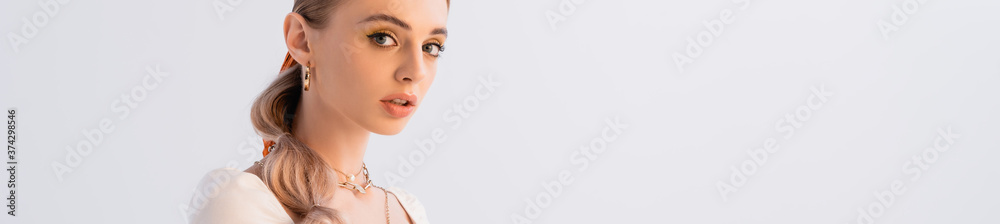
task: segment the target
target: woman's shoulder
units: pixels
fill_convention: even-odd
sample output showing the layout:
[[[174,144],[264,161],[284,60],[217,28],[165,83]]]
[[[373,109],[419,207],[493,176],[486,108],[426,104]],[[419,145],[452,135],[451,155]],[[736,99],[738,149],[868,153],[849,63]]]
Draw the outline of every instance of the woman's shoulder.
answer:
[[[394,195],[410,218],[414,224],[424,224],[429,223],[425,208],[419,201],[416,196],[408,192],[401,188],[397,187],[390,187],[385,189]]]
[[[292,221],[269,189],[256,175],[231,168],[220,168],[208,172],[200,181],[190,202],[189,206],[193,211],[189,216],[189,223],[291,223]]]

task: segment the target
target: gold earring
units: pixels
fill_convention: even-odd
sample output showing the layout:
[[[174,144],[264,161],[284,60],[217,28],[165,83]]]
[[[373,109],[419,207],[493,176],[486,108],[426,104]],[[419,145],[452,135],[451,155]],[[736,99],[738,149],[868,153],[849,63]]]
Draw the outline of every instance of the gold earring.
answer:
[[[304,79],[303,84],[304,91],[308,91],[309,89],[310,82],[309,78],[310,74],[310,70],[309,66],[303,66]]]

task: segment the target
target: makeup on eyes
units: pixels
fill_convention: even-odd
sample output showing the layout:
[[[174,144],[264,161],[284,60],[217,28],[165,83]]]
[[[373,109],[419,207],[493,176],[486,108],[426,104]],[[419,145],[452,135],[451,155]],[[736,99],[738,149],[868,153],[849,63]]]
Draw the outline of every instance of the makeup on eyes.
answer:
[[[386,29],[376,29],[375,31],[365,32],[369,34],[365,35],[369,42],[380,48],[388,48],[401,45],[397,37],[394,33]],[[439,55],[444,52],[445,48],[439,41],[435,39],[431,39],[426,43],[421,46],[421,51],[427,53],[431,56],[436,58],[441,56]],[[427,48],[430,44],[437,48],[436,51],[432,49]]]
[[[435,42],[431,42],[431,43],[424,44],[422,47],[422,51],[423,51],[427,53],[434,57],[440,57],[440,54],[443,53],[444,49],[444,46],[439,43]],[[430,52],[428,51],[430,50],[425,47],[430,46],[432,45],[437,48],[435,52]]]
[[[386,48],[394,46],[398,46],[399,43],[397,38],[391,32],[384,30],[379,30],[369,33],[371,34],[366,35],[371,42],[377,46],[380,47]],[[375,38],[388,38],[383,42],[391,42],[392,44],[379,43],[379,41]]]

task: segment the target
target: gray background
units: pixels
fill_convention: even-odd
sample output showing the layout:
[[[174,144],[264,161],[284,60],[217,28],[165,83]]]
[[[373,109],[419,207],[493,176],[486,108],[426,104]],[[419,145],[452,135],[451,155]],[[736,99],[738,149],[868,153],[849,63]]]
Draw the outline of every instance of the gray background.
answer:
[[[396,136],[372,136],[366,161],[377,184],[387,185],[386,176],[419,150],[415,141],[426,139],[439,127],[447,136],[399,185],[420,197],[433,223],[515,223],[511,217],[520,216],[537,223],[858,223],[859,209],[879,212],[874,223],[999,223],[1000,155],[1000,89],[1000,1],[980,0],[927,1],[897,0],[795,1],[791,0],[633,1],[514,0],[510,1],[452,1],[449,19],[450,36],[433,87],[406,129]],[[286,50],[280,33],[283,16],[290,11],[291,1],[215,0],[187,1],[65,1],[28,42],[14,50],[9,36],[23,34],[24,20],[44,12],[39,1],[6,1],[0,9],[0,73],[0,108],[18,108],[18,217],[0,216],[1,223],[181,223],[198,181],[208,171],[228,164],[243,169],[259,158],[260,144],[249,122],[249,103],[275,76]],[[771,138],[781,146],[735,192],[723,195],[716,186],[731,182],[732,169],[754,159],[746,151],[759,148]],[[88,139],[83,133],[96,129],[103,118],[115,125],[71,173],[57,176],[52,163],[66,163],[67,150]],[[673,54],[685,54],[689,39],[713,31],[705,26],[729,10],[733,18],[681,72]],[[947,152],[939,152],[918,179],[908,168],[913,157],[922,158],[944,129],[960,135]],[[584,167],[575,160],[601,138],[607,119],[617,119],[628,126]],[[887,191],[897,179],[907,190],[880,211],[877,193]],[[805,119],[790,137],[775,125],[789,114]],[[474,97],[481,78],[490,77],[501,83],[489,97]],[[146,93],[124,117],[118,100],[136,90]],[[807,109],[812,87],[833,93],[821,107]],[[573,180],[554,196],[544,186],[569,171]],[[148,67],[167,73],[152,89],[142,84]],[[474,108],[460,123],[447,119],[455,106]],[[879,29],[880,20],[899,28],[885,36]],[[562,15],[565,20],[550,24],[546,13]],[[233,7],[220,15],[212,5],[218,3]]]

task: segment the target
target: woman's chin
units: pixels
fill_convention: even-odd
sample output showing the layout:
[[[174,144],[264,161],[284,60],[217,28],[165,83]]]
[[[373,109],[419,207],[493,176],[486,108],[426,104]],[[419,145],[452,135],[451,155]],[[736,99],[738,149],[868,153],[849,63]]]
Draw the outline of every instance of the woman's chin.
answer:
[[[369,131],[376,134],[389,136],[398,134],[403,130],[408,122],[409,117],[404,118],[391,118],[378,122],[378,124],[373,125],[374,127],[369,128]]]

